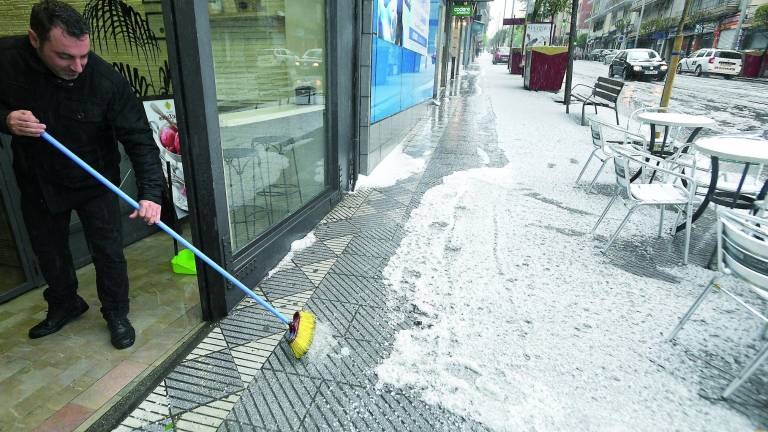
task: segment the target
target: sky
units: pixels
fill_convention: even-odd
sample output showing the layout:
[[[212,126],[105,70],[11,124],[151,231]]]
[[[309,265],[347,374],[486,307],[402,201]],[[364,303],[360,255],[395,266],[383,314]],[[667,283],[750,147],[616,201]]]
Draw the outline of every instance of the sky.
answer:
[[[516,12],[515,17],[522,17],[524,13],[526,2],[526,0],[494,0],[490,2],[490,21],[488,35],[489,39],[498,31],[502,24],[502,16],[510,17],[512,16],[513,4],[514,2],[514,8]]]

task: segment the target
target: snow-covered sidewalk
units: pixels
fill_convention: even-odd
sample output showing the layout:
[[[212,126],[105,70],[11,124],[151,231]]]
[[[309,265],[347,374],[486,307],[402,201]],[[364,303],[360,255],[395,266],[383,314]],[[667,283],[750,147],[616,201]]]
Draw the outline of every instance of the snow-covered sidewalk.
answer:
[[[599,251],[626,211],[616,204],[594,237],[588,233],[609,199],[604,193],[588,194],[573,183],[591,148],[588,129],[577,125],[547,94],[524,91],[520,79],[486,64],[480,69],[465,124],[470,125],[477,116],[493,116],[496,130],[492,132],[509,161],[502,167],[486,167],[456,172],[428,191],[408,219],[404,239],[384,270],[392,316],[395,321],[419,324],[396,333],[393,351],[377,369],[380,383],[415,390],[421,399],[477,421],[495,431],[542,430],[651,431],[662,430],[753,430],[766,424],[768,371],[765,365],[730,403],[717,400],[720,390],[758,349],[760,324],[724,295],[713,295],[672,344],[664,339],[714,273],[697,264],[681,265],[679,244],[668,237],[655,239],[658,212],[638,212],[624,230],[615,248],[605,256]],[[627,271],[619,263],[635,260],[653,262],[670,278],[654,278]],[[612,177],[606,170],[601,178],[607,195]],[[466,134],[459,138],[471,143],[476,137]]]

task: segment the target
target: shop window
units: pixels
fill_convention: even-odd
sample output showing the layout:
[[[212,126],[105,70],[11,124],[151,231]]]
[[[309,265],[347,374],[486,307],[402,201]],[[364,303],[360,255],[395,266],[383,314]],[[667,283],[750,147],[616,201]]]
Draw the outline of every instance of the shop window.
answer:
[[[209,6],[211,36],[218,111],[230,223],[232,250],[238,251],[293,213],[326,189],[326,147],[325,100],[326,96],[325,3],[317,0],[265,0],[261,1],[210,1]]]

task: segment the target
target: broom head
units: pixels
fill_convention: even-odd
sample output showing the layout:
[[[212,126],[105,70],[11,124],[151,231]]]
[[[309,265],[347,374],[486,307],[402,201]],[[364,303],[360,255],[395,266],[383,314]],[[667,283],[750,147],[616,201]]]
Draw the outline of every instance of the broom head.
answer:
[[[312,344],[315,328],[315,317],[312,313],[305,311],[296,311],[293,316],[293,320],[289,326],[289,331],[287,337],[290,347],[295,357],[299,359],[306,354]]]

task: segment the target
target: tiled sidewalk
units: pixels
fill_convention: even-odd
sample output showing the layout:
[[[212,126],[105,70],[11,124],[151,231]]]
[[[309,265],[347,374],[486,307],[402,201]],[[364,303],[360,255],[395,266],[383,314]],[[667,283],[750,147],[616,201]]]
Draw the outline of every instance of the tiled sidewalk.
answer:
[[[406,138],[405,154],[428,159],[424,172],[388,188],[363,189],[347,196],[315,229],[316,243],[296,253],[289,264],[284,266],[254,289],[287,315],[303,307],[315,313],[319,319],[318,338],[324,330],[333,336],[323,342],[344,347],[339,355],[318,341],[306,357],[296,362],[284,340],[284,326],[250,299],[244,300],[230,316],[215,326],[207,338],[174,369],[141,405],[124,420],[117,431],[145,430],[150,431],[329,430],[485,430],[480,425],[413,398],[401,390],[376,386],[375,366],[388,355],[396,329],[388,321],[385,293],[381,272],[402,238],[404,222],[425,192],[453,172],[485,165],[502,166],[505,162],[503,154],[496,146],[495,119],[481,98],[468,98],[475,81],[470,78],[461,84]]]

